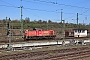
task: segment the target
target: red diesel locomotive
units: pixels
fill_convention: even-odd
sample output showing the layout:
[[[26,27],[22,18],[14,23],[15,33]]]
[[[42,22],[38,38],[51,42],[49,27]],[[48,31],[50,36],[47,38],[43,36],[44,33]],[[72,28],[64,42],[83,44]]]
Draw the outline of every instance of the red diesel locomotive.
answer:
[[[24,40],[35,39],[53,39],[57,36],[54,34],[54,30],[44,30],[35,28],[32,30],[25,30],[24,36]]]

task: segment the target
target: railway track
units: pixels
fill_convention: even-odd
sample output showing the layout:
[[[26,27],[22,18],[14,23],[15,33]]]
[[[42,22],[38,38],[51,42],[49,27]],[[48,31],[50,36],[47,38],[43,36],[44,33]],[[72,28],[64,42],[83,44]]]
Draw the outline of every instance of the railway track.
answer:
[[[13,43],[18,42],[32,42],[43,41],[56,41],[54,40],[49,39],[37,40],[29,40],[20,39],[16,40],[11,40],[11,43],[15,42]],[[9,41],[7,40],[0,40],[0,43],[9,43]]]
[[[13,42],[24,42],[37,41],[50,41],[55,40],[53,41],[62,40],[61,38],[49,39],[45,39],[37,40],[39,39],[34,40],[36,39],[32,40],[25,40],[22,38],[18,39],[20,38],[12,40],[10,41]],[[69,37],[64,38],[67,40],[68,39],[72,39],[72,40],[74,39],[83,40],[81,39],[85,40],[89,40],[90,38],[85,38],[87,37],[81,38],[79,38]],[[0,40],[0,43],[9,43],[9,41],[7,40]]]
[[[54,50],[45,51],[31,52],[26,53],[28,52],[25,53],[17,54],[10,55],[0,56],[0,60],[11,60],[9,59],[14,60],[75,60],[84,58],[89,57],[90,57],[90,47],[84,47],[80,48],[72,48],[68,49]]]
[[[88,51],[75,52],[71,53],[71,52],[66,54],[56,55],[58,56],[51,57],[47,59],[47,60],[51,59],[49,60],[75,60],[82,59],[88,57],[90,57],[90,51],[86,50]]]

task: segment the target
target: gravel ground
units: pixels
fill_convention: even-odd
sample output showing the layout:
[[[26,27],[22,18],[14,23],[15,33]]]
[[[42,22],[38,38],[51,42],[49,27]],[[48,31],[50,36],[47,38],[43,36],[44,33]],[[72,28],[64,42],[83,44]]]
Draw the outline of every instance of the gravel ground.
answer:
[[[90,60],[90,57],[86,57],[88,58],[78,59],[76,60]],[[21,59],[17,59],[20,60],[31,60],[28,58],[23,58]],[[43,59],[42,58],[42,60],[43,60]]]

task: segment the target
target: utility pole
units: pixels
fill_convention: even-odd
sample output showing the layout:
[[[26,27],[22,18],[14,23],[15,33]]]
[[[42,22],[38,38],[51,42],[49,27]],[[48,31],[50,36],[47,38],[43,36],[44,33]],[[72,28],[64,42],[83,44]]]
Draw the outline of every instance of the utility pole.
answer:
[[[7,30],[7,16],[6,18],[6,32]]]
[[[64,42],[65,38],[65,20],[62,20],[62,36],[63,42],[62,40],[62,45],[65,45],[65,40]]]
[[[77,14],[77,29],[78,27],[78,12]]]
[[[22,15],[23,17],[22,12],[22,6],[20,7],[21,9],[21,33],[23,36],[23,24]]]
[[[83,26],[84,24],[84,19],[83,21]]]
[[[9,50],[13,49],[12,48],[12,47],[10,43],[11,43],[11,32],[10,21],[11,21],[9,17],[9,20],[7,22],[7,18],[6,16],[7,26],[7,33],[9,45],[8,43],[7,48]]]
[[[61,32],[61,39],[63,36],[63,28],[62,17],[62,10],[64,9],[61,9],[61,25],[62,23]]]
[[[22,0],[21,1],[21,6],[19,7],[21,10],[21,35],[23,35],[23,24],[22,15],[23,17],[22,12],[22,8],[23,8],[22,4]]]
[[[61,9],[61,23],[62,21],[62,10],[64,9]]]
[[[65,45],[64,36],[65,38],[65,20],[62,20],[62,10],[64,9],[61,9],[61,21],[62,25],[61,32],[62,33],[61,37],[63,40],[62,41],[62,45]]]
[[[8,35],[9,39],[9,43],[11,43],[11,30],[10,23],[10,19],[9,17],[8,26],[8,30],[9,34]]]
[[[47,21],[47,31],[48,29],[48,19]]]

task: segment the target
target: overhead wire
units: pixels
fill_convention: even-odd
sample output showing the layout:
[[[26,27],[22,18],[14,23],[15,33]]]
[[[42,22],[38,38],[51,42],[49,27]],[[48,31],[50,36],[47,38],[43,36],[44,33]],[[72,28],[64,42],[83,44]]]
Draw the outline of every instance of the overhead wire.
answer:
[[[37,9],[29,8],[23,7],[23,9],[27,9],[34,10],[42,11],[49,12],[56,12],[54,11],[43,10]]]
[[[11,6],[4,5],[0,5],[1,6],[11,7],[20,8],[18,7],[17,7],[11,4],[1,0],[0,1],[10,5]],[[25,9],[36,10],[40,11],[53,12],[60,13],[55,11],[50,11],[37,9],[27,8],[23,8]],[[57,3],[53,2],[48,1],[50,2],[38,0],[33,0],[36,1],[48,3],[58,4],[60,3],[55,2]],[[74,7],[82,8],[86,9],[90,9],[90,8],[81,7],[68,5],[62,4],[59,5],[62,5]],[[30,2],[31,1],[25,0],[21,0],[24,1]],[[82,13],[84,13],[88,11],[90,10],[88,10],[84,12]],[[73,14],[71,13],[65,13],[68,14]],[[80,15],[81,15],[81,14],[80,13]]]
[[[56,12],[54,11],[50,11],[37,9],[27,8],[22,7],[24,8],[22,9],[26,9],[27,11],[27,9],[40,11],[51,12]],[[14,5],[4,2],[7,4],[11,5],[12,6],[2,5],[0,6],[10,7],[19,8],[21,7],[15,7]],[[40,16],[34,15],[38,17]],[[57,11],[56,13],[58,13]]]
[[[59,13],[61,12],[52,11],[48,11],[46,12],[52,12]],[[67,14],[75,14],[73,13],[64,13]],[[30,2],[32,1],[22,0],[25,1]],[[38,9],[33,9],[36,10]],[[42,10],[45,11],[47,10]],[[48,3],[49,3],[49,2],[48,1]],[[40,11],[41,11],[41,10],[40,9]]]
[[[57,3],[57,2],[45,1],[38,0],[34,0],[34,1],[38,1],[41,2],[54,4],[66,6],[73,7],[86,9],[90,9],[90,8],[82,7],[69,5]]]
[[[64,4],[60,4],[56,2],[50,2],[49,0],[49,2],[38,0],[33,0],[36,1],[42,2],[55,4],[67,6],[80,8],[87,9],[89,9],[84,12],[78,15],[83,15],[83,13],[85,13],[90,10],[90,8],[82,7],[69,5]],[[69,12],[69,14],[70,14],[70,13]]]
[[[87,10],[83,12],[79,15],[82,15],[90,10]]]
[[[47,1],[35,0],[34,1],[37,1],[32,3],[40,2],[50,4],[56,5],[60,5],[65,6],[77,8],[88,9],[90,9],[90,8],[82,7],[69,5],[63,4],[61,4],[56,1],[57,2]],[[21,1],[31,2],[33,1],[28,0],[23,0]],[[42,3],[40,3],[40,4],[41,4]]]
[[[26,9],[23,9],[28,12],[29,12],[33,15],[39,18],[41,18],[41,17],[37,15],[32,13]],[[43,17],[42,19],[44,19]]]
[[[57,3],[57,0],[56,2],[52,2],[48,1],[50,2],[38,0],[33,0],[36,1],[42,2],[55,4],[62,5],[72,7],[80,8],[85,9],[89,9],[87,10],[84,12],[83,12],[80,14],[78,15],[83,15],[85,13],[90,10],[90,8],[83,7],[75,6],[70,5],[62,4]],[[69,12],[69,14],[70,14],[70,13]]]
[[[83,7],[75,6],[70,5],[62,4],[57,3],[57,1],[55,2],[47,1],[35,0],[33,1],[36,1],[46,3],[54,4],[55,6],[55,4],[60,5],[72,7],[85,9],[89,9],[87,10],[84,12],[83,12],[80,14],[78,15],[83,15],[85,13],[90,10],[90,8]],[[23,0],[23,1],[30,2],[32,1],[27,0]],[[64,13],[67,14],[76,14],[74,13]],[[57,12],[55,13],[59,13],[61,12]],[[53,10],[52,12],[54,12]],[[35,10],[36,10],[36,9],[35,8]]]
[[[36,4],[45,5],[55,7],[52,5],[44,3],[46,4],[44,4],[41,2],[34,1],[28,0],[21,0],[28,3],[32,3]]]
[[[52,12],[56,12],[55,11],[51,11],[39,9],[27,8],[23,6],[23,9],[27,9],[40,11]],[[4,5],[0,5],[1,6],[10,7],[19,8],[21,7],[17,7],[9,3],[5,2],[1,0],[0,1],[1,1],[5,3],[10,5],[11,6]]]
[[[23,9],[27,9],[32,10],[42,11],[51,12],[59,13],[61,12],[52,11],[42,10],[38,9],[26,8],[23,7]],[[0,5],[0,6],[11,7],[15,8],[19,8],[21,7],[16,7],[5,5]],[[76,14],[74,13],[68,13],[62,12],[65,14]],[[80,14],[78,15],[83,15],[83,13],[86,13],[88,10]]]
[[[25,8],[28,9],[41,11],[53,12],[60,13],[60,12],[53,11],[41,10],[37,9]],[[38,1],[42,2],[51,3],[49,2],[37,0],[34,0],[34,1]],[[22,0],[27,2],[31,2],[33,1],[27,0]],[[76,14],[74,13],[64,13],[67,14]],[[35,3],[37,2],[32,2]],[[80,7],[83,8],[85,7]],[[87,11],[84,12],[82,13],[84,13]],[[54,3],[53,1],[52,3]],[[86,10],[88,11],[90,10]],[[56,1],[56,3],[57,3],[57,2]],[[80,15],[81,15],[81,14],[80,13]]]
[[[59,12],[46,10],[38,9],[28,8],[24,7],[24,9],[36,10],[41,11],[52,12],[59,13]],[[22,1],[27,2],[31,2],[33,1],[27,0],[23,0]],[[38,2],[34,2],[32,3],[36,3]],[[43,3],[38,3],[41,4]]]
[[[90,10],[90,8],[82,7],[69,5],[64,4],[60,4],[56,2],[47,1],[35,0],[33,1],[37,1],[47,3],[53,4],[56,5],[54,4],[66,6],[79,8],[86,9],[88,9],[86,11],[78,15],[83,15],[85,13]],[[27,9],[34,10],[41,11],[52,12],[59,13],[61,12],[51,11],[45,10],[35,9],[23,7],[23,9]],[[11,4],[1,0],[0,1],[10,5],[11,6],[4,5],[0,5],[1,6],[10,7],[19,8],[21,7],[16,7],[16,6]],[[73,13],[64,13],[67,14],[75,14]],[[22,1],[26,1],[31,2],[27,0],[22,0]]]
[[[9,7],[16,8],[20,8],[18,7],[14,7],[10,5],[11,6],[5,5],[0,5],[1,6]]]
[[[37,17],[38,17],[39,20],[39,18],[45,20],[43,21],[51,20],[51,19],[42,18],[42,17],[32,13],[26,9],[23,10],[27,10],[25,11],[29,12],[33,15]],[[52,19],[52,20],[56,20],[57,19]]]
[[[0,0],[0,1],[9,5],[11,6],[4,5],[0,5],[3,6],[10,7],[19,8],[17,6],[13,5],[2,0]]]

